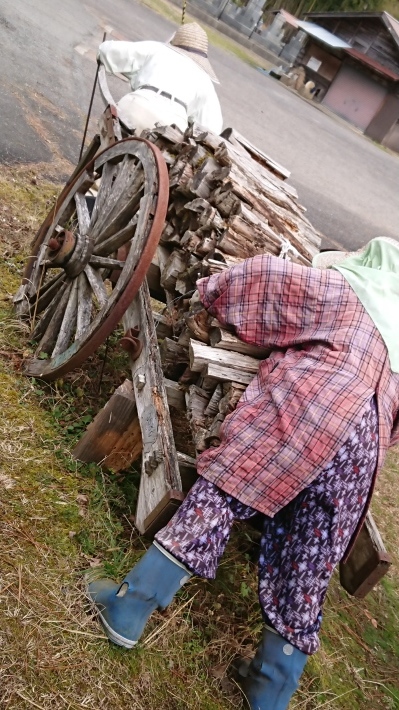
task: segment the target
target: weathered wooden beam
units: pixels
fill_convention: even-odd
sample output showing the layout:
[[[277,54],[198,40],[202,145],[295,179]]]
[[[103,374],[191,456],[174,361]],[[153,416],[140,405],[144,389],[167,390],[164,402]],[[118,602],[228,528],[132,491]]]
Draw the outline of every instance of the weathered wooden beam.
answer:
[[[388,571],[392,563],[392,559],[386,550],[380,534],[371,513],[369,511],[362,528],[351,552],[346,562],[341,562],[339,567],[340,577],[340,583],[348,593],[357,598],[364,598],[374,587]]]
[[[86,431],[72,452],[73,457],[81,462],[102,464],[106,467],[116,471],[126,468],[140,456],[142,447],[141,432],[137,412],[132,384],[130,380],[126,380],[117,389],[106,404],[88,426]]]
[[[196,466],[196,459],[186,454],[184,454],[178,451],[177,453],[180,473],[182,481],[183,490],[186,494],[189,491],[198,478]]]
[[[151,302],[146,281],[141,287],[137,296],[126,312],[123,321],[125,330],[139,327],[142,350],[138,358],[130,361],[137,411],[141,427],[143,444],[141,476],[135,523],[139,532],[149,534],[154,528],[156,521],[161,522],[168,509],[175,508],[184,497],[173,434],[155,327],[151,309]]]

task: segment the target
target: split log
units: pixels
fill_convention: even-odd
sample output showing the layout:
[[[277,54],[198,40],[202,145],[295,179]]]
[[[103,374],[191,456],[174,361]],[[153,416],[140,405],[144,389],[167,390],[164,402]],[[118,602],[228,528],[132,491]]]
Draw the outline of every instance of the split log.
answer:
[[[179,410],[185,410],[185,388],[180,384],[170,379],[164,378],[164,382],[165,386],[168,403],[169,407],[173,407]]]
[[[173,291],[175,287],[177,278],[185,271],[185,262],[183,253],[175,249],[171,254],[165,265],[163,267],[161,274],[161,286],[168,290]]]
[[[267,358],[271,351],[271,348],[264,348],[254,345],[248,344],[241,340],[231,333],[219,327],[211,327],[209,330],[209,337],[210,345],[226,351],[235,352],[250,356],[261,360]]]
[[[223,396],[223,388],[221,384],[218,384],[215,389],[203,413],[207,416],[216,416],[219,412],[219,404]]]
[[[228,128],[223,131],[222,136],[233,145],[242,147],[259,163],[274,173],[283,180],[285,180],[290,177],[290,172],[271,158],[254,146],[243,136],[239,132],[232,128]]]
[[[203,372],[204,369],[212,365],[228,368],[233,371],[241,372],[253,376],[258,372],[259,366],[259,361],[252,357],[207,346],[200,342],[191,339],[189,348],[190,360],[190,369],[194,372]],[[240,382],[240,380],[233,377],[228,379]]]
[[[201,379],[199,380],[201,387],[207,391],[211,390],[212,391],[219,382],[233,382],[246,385],[246,386],[251,382],[255,375],[229,367],[217,364],[218,363],[209,363],[203,370]]]
[[[189,363],[189,356],[188,349],[170,338],[165,338],[160,345],[161,359],[164,376],[177,381],[184,371]]]
[[[218,409],[219,413],[225,417],[235,409],[244,392],[245,392],[246,386],[242,384],[235,382],[228,382],[223,385],[223,396],[219,402]]]
[[[209,394],[204,390],[192,384],[186,394],[186,407],[187,415],[190,425],[195,446],[197,452],[201,452],[207,448],[206,439],[208,428],[212,420],[204,413],[209,403]]]
[[[208,431],[205,437],[205,441],[206,447],[217,447],[220,443],[220,431],[225,417],[219,413],[214,419],[211,426]]]
[[[155,326],[158,340],[162,340],[166,338],[172,338],[173,334],[173,325],[169,316],[162,313],[154,312],[152,313]]]

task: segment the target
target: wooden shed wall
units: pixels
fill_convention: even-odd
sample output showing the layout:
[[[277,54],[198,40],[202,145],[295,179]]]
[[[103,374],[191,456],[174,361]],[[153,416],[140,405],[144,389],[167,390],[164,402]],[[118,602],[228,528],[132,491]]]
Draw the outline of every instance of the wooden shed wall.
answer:
[[[386,67],[399,74],[399,47],[390,35],[382,20],[374,18],[335,18],[315,18],[315,22],[337,36],[351,44],[354,48],[370,57]]]

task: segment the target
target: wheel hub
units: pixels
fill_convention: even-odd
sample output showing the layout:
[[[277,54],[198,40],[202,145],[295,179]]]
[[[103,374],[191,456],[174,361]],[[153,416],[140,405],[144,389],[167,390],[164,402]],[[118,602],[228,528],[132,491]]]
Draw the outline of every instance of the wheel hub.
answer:
[[[71,232],[63,229],[54,237],[50,239],[48,244],[49,252],[48,258],[53,266],[59,266],[63,267],[69,260],[71,257],[76,245],[76,240],[75,235]]]
[[[49,251],[48,258],[50,262],[50,266],[58,267],[62,267],[70,278],[75,278],[84,270],[91,258],[94,246],[93,241],[86,235],[74,234],[71,232],[63,229],[54,237],[49,240],[48,247]]]

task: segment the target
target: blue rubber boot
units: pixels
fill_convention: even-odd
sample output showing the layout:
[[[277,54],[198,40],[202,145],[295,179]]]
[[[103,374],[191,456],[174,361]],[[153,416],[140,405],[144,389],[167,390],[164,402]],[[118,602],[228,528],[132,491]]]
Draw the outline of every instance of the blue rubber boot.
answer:
[[[293,694],[298,686],[300,678],[307,660],[308,656],[293,646],[273,630],[266,626],[263,631],[263,636],[254,658],[248,665],[244,663],[239,667],[237,679],[245,694],[250,710],[286,710]]]
[[[186,581],[190,578],[191,574],[186,567],[155,542],[151,546],[137,564],[127,575],[121,584],[117,584],[109,579],[101,579],[88,584],[88,595],[97,607],[98,613],[106,634],[111,641],[118,645],[129,649],[135,646],[143,631],[146,623],[152,612],[157,609],[165,609],[171,602],[175,594]]]

